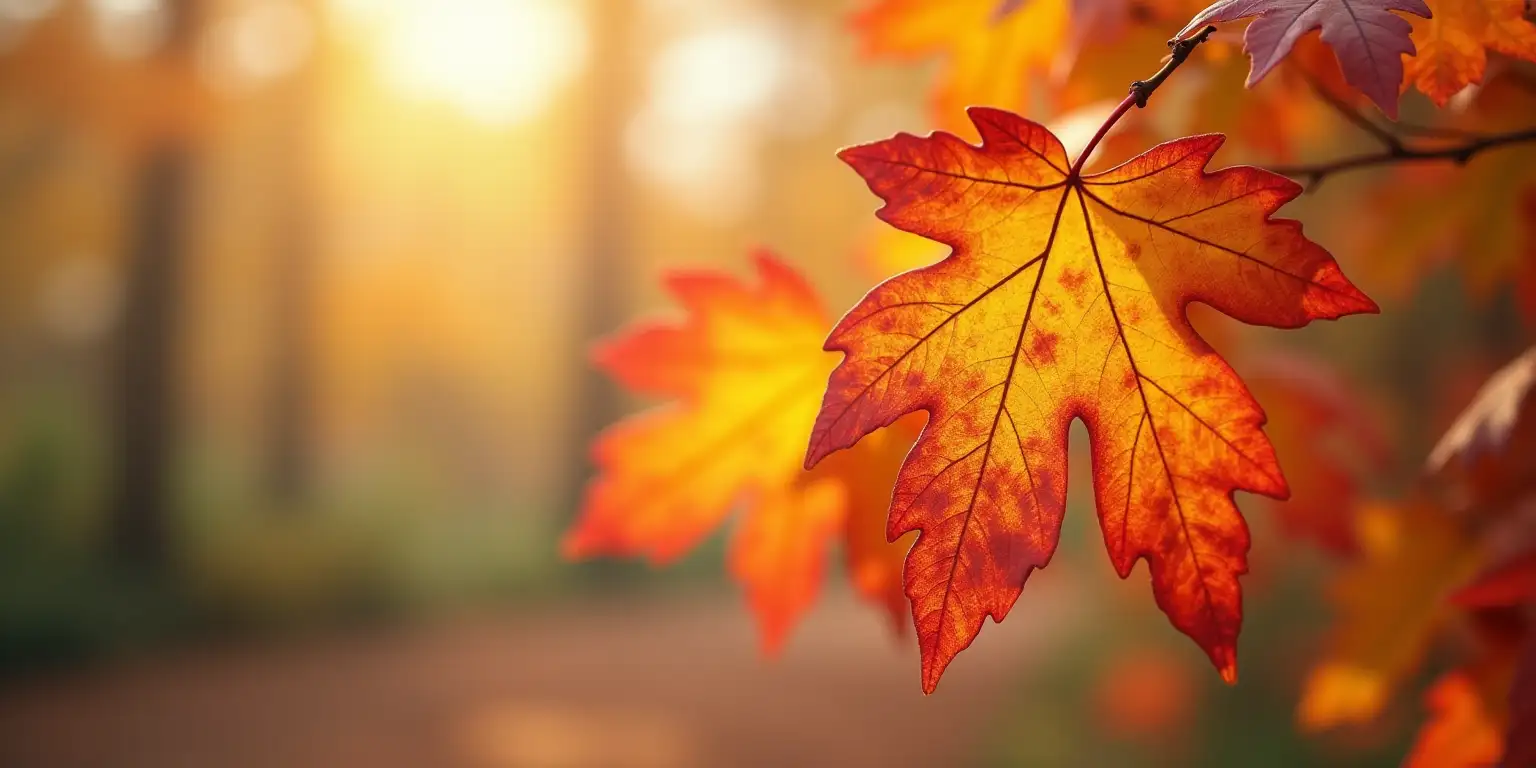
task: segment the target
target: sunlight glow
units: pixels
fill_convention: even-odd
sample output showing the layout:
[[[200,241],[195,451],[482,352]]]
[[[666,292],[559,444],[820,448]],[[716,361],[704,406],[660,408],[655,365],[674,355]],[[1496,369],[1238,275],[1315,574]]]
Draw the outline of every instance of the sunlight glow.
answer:
[[[627,127],[627,161],[645,180],[665,190],[679,205],[698,218],[723,223],[739,220],[752,208],[760,191],[759,153],[766,137],[801,138],[824,128],[835,106],[836,95],[822,60],[818,31],[783,15],[752,13],[733,14],[720,11],[719,18],[678,35],[664,45],[651,62],[644,103]]]
[[[6,51],[18,44],[32,24],[36,23],[53,12],[57,5],[58,0],[0,0],[0,52]]]
[[[89,5],[93,18],[96,37],[103,50],[111,57],[122,59],[133,59],[143,57],[154,51],[165,39],[168,32],[169,13],[162,0],[90,0]]]
[[[378,64],[390,83],[408,97],[450,104],[476,120],[498,125],[520,123],[537,115],[564,85],[578,74],[585,61],[587,39],[578,5],[565,0],[336,0],[342,12],[366,24],[378,43]]]
[[[212,23],[200,42],[199,59],[204,72],[216,86],[232,91],[252,88],[278,79],[298,69],[312,52],[314,32],[312,22],[303,7],[294,0],[261,0],[247,3],[236,11]]]

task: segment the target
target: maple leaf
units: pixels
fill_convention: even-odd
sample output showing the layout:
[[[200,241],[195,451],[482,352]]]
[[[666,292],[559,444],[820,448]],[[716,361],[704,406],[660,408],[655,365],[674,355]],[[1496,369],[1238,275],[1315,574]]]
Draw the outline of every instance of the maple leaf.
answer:
[[[973,108],[968,112],[983,140],[978,148],[944,132],[921,138],[907,134],[840,153],[885,203],[878,216],[897,227],[949,245],[954,252],[943,261],[881,283],[837,324],[825,348],[847,354],[830,378],[808,449],[807,466],[912,412],[926,411],[930,419],[897,478],[889,534],[920,530],[904,574],[921,648],[924,690],[932,692],[945,666],[974,639],[985,616],[1003,619],[1031,571],[1048,563],[1057,543],[1064,510],[1068,424],[1081,417],[1089,432],[1100,522],[1114,567],[1126,578],[1139,558],[1148,558],[1156,601],[1177,627],[1200,644],[1226,679],[1235,679],[1235,644],[1241,618],[1238,575],[1245,572],[1249,533],[1231,498],[1240,488],[1281,498],[1287,487],[1261,428],[1265,416],[1227,364],[1187,325],[1185,306],[1197,300],[1246,322],[1284,327],[1376,309],[1374,304],[1347,281],[1326,251],[1302,237],[1299,224],[1269,216],[1301,191],[1291,180],[1251,167],[1205,171],[1223,138],[1202,135],[1169,142],[1109,171],[1085,177],[1046,128],[999,109]]]
[[[1334,50],[1347,81],[1374,101],[1388,117],[1396,118],[1403,71],[1402,56],[1415,53],[1409,22],[1391,12],[1400,11],[1427,17],[1432,13],[1422,0],[1219,0],[1195,16],[1175,37],[1183,39],[1210,24],[1254,17],[1244,34],[1244,49],[1253,59],[1247,85],[1257,83],[1286,57],[1298,40],[1312,30],[1321,29],[1321,39]]]
[[[1404,57],[1405,87],[1411,83],[1440,107],[1445,107],[1450,98],[1469,85],[1482,82],[1487,62],[1486,50],[1493,50],[1509,56],[1536,61],[1536,26],[1526,20],[1527,0],[1425,0],[1434,14],[1428,19],[1410,19],[1413,41],[1418,52],[1415,57]]]
[[[817,298],[797,273],[765,253],[755,259],[762,285],[753,288],[723,274],[699,272],[672,275],[666,285],[688,313],[683,323],[650,323],[628,331],[597,349],[597,362],[633,391],[675,398],[679,402],[626,420],[605,431],[593,448],[601,474],[588,489],[580,519],[564,540],[564,550],[573,559],[599,555],[644,556],[659,564],[675,560],[715,529],[737,505],[744,505],[744,518],[730,545],[729,567],[759,619],[765,650],[776,651],[793,624],[816,599],[829,544],[841,535],[855,584],[866,597],[899,617],[904,610],[899,584],[900,547],[885,542],[882,520],[890,480],[906,449],[901,432],[814,472],[802,472],[799,458],[818,403],[821,383],[837,357],[818,348],[829,322]]]
[[[1360,557],[1343,570],[1328,591],[1339,620],[1324,659],[1310,672],[1304,684],[1297,720],[1308,729],[1323,729],[1347,723],[1367,721],[1379,713],[1403,679],[1415,670],[1434,636],[1449,614],[1445,597],[1477,568],[1482,554],[1478,545],[1443,511],[1423,501],[1410,501],[1399,507],[1370,503],[1356,513]]]

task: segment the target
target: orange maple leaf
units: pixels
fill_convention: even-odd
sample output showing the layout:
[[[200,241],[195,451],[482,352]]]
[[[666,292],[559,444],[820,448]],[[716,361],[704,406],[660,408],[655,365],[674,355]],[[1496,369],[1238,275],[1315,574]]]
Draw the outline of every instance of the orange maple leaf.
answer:
[[[1417,56],[1403,56],[1405,74],[1403,88],[1415,86],[1438,106],[1444,107],[1453,96],[1469,85],[1482,82],[1487,63],[1487,50],[1536,62],[1536,26],[1526,20],[1527,0],[1425,0],[1433,14],[1431,18],[1406,16],[1412,27],[1411,37],[1417,50]]]
[[[724,274],[699,272],[672,274],[666,285],[688,313],[685,321],[643,324],[598,347],[596,361],[629,389],[679,401],[614,425],[598,439],[593,452],[601,474],[588,489],[580,519],[564,540],[565,554],[576,559],[598,555],[643,556],[658,564],[669,562],[692,548],[740,504],[745,516],[730,546],[729,567],[759,619],[765,649],[773,653],[818,593],[828,546],[841,536],[855,585],[863,595],[900,617],[904,609],[899,573],[903,550],[885,541],[883,515],[891,480],[911,439],[895,432],[887,441],[808,474],[800,468],[800,455],[820,396],[820,384],[837,359],[818,347],[829,321],[812,289],[790,268],[765,253],[755,259],[762,284],[754,288]]]
[[[1231,497],[1237,489],[1284,497],[1287,486],[1261,428],[1265,415],[1230,368],[1187,324],[1185,305],[1199,301],[1246,322],[1294,328],[1316,319],[1377,310],[1349,281],[1328,253],[1302,236],[1299,223],[1269,217],[1301,191],[1293,181],[1252,167],[1205,171],[1223,137],[1197,136],[1165,143],[1107,172],[1085,176],[1047,129],[1007,112],[975,107],[968,112],[983,140],[978,148],[944,132],[921,138],[907,134],[840,153],[886,204],[878,213],[887,223],[953,247],[945,261],[882,282],[837,324],[826,346],[847,355],[833,373],[809,443],[807,466],[912,412],[926,411],[930,420],[897,477],[889,534],[921,531],[903,574],[920,642],[923,688],[932,692],[947,664],[974,639],[985,617],[1004,618],[1032,570],[1047,564],[1057,545],[1066,494],[1067,426],[1080,417],[1090,434],[1099,517],[1111,559],[1123,578],[1140,558],[1148,558],[1156,601],[1177,627],[1201,645],[1226,680],[1236,679],[1235,645],[1241,620],[1239,575],[1247,570],[1248,531]]]
[[[1465,671],[1453,671],[1442,676],[1424,695],[1430,714],[1403,764],[1405,768],[1468,768],[1496,765],[1503,752],[1503,735],[1496,719],[1488,714],[1485,695],[1472,675]]]

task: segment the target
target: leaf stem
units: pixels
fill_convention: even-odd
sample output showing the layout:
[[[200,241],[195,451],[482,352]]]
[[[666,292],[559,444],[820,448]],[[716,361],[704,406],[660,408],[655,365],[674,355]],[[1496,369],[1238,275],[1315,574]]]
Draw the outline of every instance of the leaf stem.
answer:
[[[1153,92],[1185,61],[1196,47],[1207,40],[1217,29],[1213,26],[1208,26],[1200,32],[1186,39],[1169,41],[1170,55],[1158,72],[1147,80],[1133,82],[1126,97],[1109,116],[1079,155],[1071,168],[1070,177],[1078,177],[1087,159],[1114,126],[1133,107],[1144,108]]]
[[[1508,145],[1536,140],[1536,127],[1524,130],[1486,136],[1470,140],[1458,145],[1432,149],[1420,149],[1400,145],[1382,152],[1358,155],[1319,164],[1273,167],[1270,171],[1302,180],[1310,187],[1315,187],[1329,176],[1349,170],[1398,163],[1410,163],[1449,160],[1463,165],[1481,152]]]

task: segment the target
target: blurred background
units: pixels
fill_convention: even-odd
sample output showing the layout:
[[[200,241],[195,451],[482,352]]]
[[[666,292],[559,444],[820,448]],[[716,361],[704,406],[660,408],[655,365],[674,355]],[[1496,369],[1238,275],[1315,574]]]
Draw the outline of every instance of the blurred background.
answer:
[[[1298,683],[1327,615],[1316,595],[1327,557],[1290,544],[1264,544],[1273,524],[1257,511],[1242,685],[1228,689],[1151,605],[1144,570],[1121,584],[1103,556],[1079,459],[1063,552],[1033,581],[1006,625],[988,628],[932,698],[920,695],[915,648],[836,579],[777,661],[760,659],[751,618],[722,571],[723,534],[673,568],[560,561],[557,543],[590,476],[586,444],[600,428],[639,407],[589,368],[586,345],[636,315],[668,311],[657,278],[667,268],[710,266],[746,276],[748,249],[765,244],[808,273],[834,311],[850,305],[877,277],[863,256],[878,229],[872,196],[832,155],[839,146],[932,127],[926,92],[931,65],[863,61],[846,22],[855,2],[803,0],[0,0],[0,765],[20,766],[1394,765],[1406,745],[1417,704],[1365,730],[1305,738],[1293,726]],[[1252,331],[1245,339],[1332,360],[1380,411],[1403,458],[1379,482],[1398,485],[1487,372],[1520,347],[1508,302],[1471,308],[1451,274],[1386,300],[1387,314],[1289,334]],[[1350,225],[1323,193],[1294,207],[1320,242]]]

